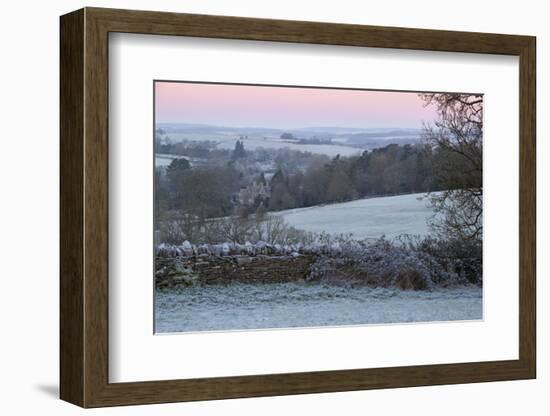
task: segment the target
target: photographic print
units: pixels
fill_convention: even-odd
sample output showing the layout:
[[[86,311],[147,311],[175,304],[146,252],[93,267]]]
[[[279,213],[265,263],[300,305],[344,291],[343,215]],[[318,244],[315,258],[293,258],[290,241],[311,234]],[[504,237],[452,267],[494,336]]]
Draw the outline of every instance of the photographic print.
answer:
[[[421,92],[173,81],[154,81],[154,187],[155,333],[168,333],[477,320],[482,319],[482,281],[483,199],[482,175],[483,95],[474,93]]]

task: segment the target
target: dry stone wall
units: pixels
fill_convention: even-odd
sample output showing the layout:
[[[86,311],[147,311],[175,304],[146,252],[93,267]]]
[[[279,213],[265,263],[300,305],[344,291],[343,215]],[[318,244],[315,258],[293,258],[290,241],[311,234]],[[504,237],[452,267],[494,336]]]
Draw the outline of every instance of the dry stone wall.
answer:
[[[199,255],[195,256],[163,257],[156,257],[156,281],[157,287],[170,287],[178,285],[205,284],[227,284],[232,282],[253,283],[277,283],[302,281],[306,279],[311,265],[315,260],[315,255],[294,255],[284,256],[269,256],[265,255],[247,256],[243,255],[225,256]]]

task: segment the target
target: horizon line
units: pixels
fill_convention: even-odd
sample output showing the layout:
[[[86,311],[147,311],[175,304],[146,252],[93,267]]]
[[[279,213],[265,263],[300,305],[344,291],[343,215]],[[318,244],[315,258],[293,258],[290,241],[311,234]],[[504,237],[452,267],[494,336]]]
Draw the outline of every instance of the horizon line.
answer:
[[[337,129],[370,130],[382,129],[403,130],[422,130],[422,128],[416,127],[393,127],[387,126],[365,127],[335,126],[327,126],[311,125],[299,127],[281,127],[267,126],[249,125],[251,126],[238,125],[234,126],[218,124],[193,123],[174,121],[154,121],[155,126],[161,124],[175,124],[191,126],[202,127],[230,128],[233,129],[245,128],[252,129],[262,129],[285,130],[318,129]]]

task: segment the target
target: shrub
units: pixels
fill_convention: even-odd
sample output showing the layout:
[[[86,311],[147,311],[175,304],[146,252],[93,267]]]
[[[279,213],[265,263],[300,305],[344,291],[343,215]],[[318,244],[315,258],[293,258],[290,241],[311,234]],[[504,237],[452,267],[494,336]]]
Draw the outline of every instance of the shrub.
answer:
[[[195,244],[216,244],[225,242],[243,244],[247,242],[254,244],[261,241],[270,244],[289,245],[293,244],[310,245],[321,239],[319,234],[297,229],[289,225],[282,217],[270,215],[252,216],[245,218],[238,216],[232,216],[220,218],[202,220],[195,216],[188,215],[172,216],[161,222],[160,229],[160,239],[162,243],[178,245],[185,241],[189,241]]]
[[[423,238],[403,236],[395,242],[381,238],[372,242],[355,242],[347,241],[340,245],[340,252],[318,257],[310,269],[309,280],[334,280],[335,276],[344,276],[349,279],[375,286],[390,287],[398,287],[402,289],[430,289],[435,285],[482,284],[482,269],[481,248],[475,243],[469,243],[459,240],[443,240],[430,237]]]

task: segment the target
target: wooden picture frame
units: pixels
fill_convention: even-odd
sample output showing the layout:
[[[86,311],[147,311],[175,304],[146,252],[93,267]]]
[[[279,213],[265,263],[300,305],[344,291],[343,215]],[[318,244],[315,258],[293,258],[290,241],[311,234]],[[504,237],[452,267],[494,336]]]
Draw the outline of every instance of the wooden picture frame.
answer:
[[[91,8],[86,8],[62,16],[60,23],[61,36],[60,53],[61,78],[60,105],[61,162],[60,325],[60,395],[62,399],[83,407],[93,407],[328,392],[536,378],[536,326],[535,253],[536,249],[535,108],[535,37],[524,36],[428,30],[325,23]],[[110,32],[287,42],[506,55],[518,56],[520,69],[519,92],[520,203],[519,334],[519,359],[515,360],[297,373],[122,383],[110,383],[108,377],[108,134],[108,36]]]

